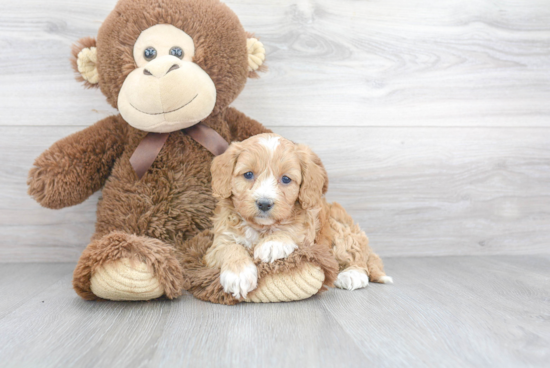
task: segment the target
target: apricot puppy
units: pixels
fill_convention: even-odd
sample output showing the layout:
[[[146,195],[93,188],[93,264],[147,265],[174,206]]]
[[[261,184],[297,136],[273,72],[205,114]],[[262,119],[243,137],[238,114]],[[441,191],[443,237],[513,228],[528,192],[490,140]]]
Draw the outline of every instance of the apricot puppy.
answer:
[[[296,249],[313,243],[324,244],[331,249],[341,268],[334,286],[350,290],[367,286],[369,281],[385,283],[392,282],[391,277],[385,275],[381,259],[369,249],[367,237],[338,203],[328,204],[324,198],[328,185],[327,174],[319,158],[307,146],[294,143],[275,134],[268,133],[254,136],[240,143],[233,143],[225,153],[215,158],[211,167],[213,195],[219,199],[214,216],[214,241],[205,256],[205,262],[210,267],[218,267],[221,271],[220,280],[225,292],[233,294],[237,298],[246,298],[247,294],[256,288],[258,276],[253,257],[263,262],[274,262],[287,257]]]

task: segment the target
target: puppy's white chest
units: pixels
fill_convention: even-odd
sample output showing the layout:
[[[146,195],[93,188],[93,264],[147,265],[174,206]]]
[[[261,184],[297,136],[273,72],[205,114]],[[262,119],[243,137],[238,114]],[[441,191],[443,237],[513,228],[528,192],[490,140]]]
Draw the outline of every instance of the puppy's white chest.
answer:
[[[243,230],[243,234],[241,235],[235,236],[235,241],[239,244],[243,245],[247,248],[253,248],[258,242],[260,238],[260,233],[256,230],[251,227],[247,226],[244,226],[242,230]]]

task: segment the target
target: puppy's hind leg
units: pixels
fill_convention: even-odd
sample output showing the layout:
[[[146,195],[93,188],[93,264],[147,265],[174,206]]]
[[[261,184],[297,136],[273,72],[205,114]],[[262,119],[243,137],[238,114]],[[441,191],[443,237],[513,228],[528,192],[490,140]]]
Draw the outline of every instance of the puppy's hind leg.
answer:
[[[382,261],[378,255],[374,253],[370,253],[365,267],[363,262],[355,262],[354,266],[349,267],[340,272],[334,284],[339,288],[349,290],[353,290],[366,287],[368,285],[369,281],[377,283],[393,283],[392,277],[386,275],[383,269],[383,265]]]
[[[336,287],[349,290],[366,287],[369,281],[380,283],[389,283],[393,282],[391,277],[387,276],[384,271],[382,261],[379,256],[374,253],[368,244],[368,238],[358,225],[354,223],[350,215],[337,203],[333,203],[330,207],[330,224],[333,234],[333,254],[339,263],[341,271],[335,283]]]
[[[335,257],[339,264],[340,271],[334,285],[339,288],[349,290],[353,290],[366,287],[369,282],[369,275],[367,262],[368,256],[368,239],[358,226],[354,224],[351,218],[339,204],[333,203],[331,207],[329,222],[332,230],[333,238],[332,250]]]

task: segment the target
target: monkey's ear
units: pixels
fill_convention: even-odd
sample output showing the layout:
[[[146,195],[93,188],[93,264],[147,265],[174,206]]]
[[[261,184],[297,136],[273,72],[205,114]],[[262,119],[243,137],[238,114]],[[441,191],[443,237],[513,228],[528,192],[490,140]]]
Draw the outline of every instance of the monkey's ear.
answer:
[[[249,37],[247,39],[248,63],[248,70],[249,72],[248,77],[253,78],[259,78],[258,72],[263,72],[267,71],[267,67],[264,64],[266,51],[262,43],[258,39],[253,37],[249,33]]]
[[[76,75],[77,81],[84,82],[85,88],[97,88],[99,79],[98,77],[97,64],[97,58],[96,39],[89,37],[85,37],[76,42],[72,47],[72,54],[71,63]]]

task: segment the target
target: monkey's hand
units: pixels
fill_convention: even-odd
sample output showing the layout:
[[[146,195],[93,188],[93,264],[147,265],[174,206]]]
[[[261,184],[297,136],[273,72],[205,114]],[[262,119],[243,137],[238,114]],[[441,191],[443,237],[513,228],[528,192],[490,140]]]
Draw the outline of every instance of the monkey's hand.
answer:
[[[74,205],[81,203],[103,186],[110,173],[115,161],[122,153],[124,145],[126,127],[115,116],[111,116],[83,130],[58,141],[36,159],[33,167],[30,171],[27,183],[29,185],[28,192],[38,203],[45,207],[57,209]]]

